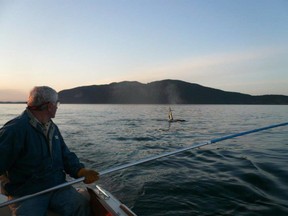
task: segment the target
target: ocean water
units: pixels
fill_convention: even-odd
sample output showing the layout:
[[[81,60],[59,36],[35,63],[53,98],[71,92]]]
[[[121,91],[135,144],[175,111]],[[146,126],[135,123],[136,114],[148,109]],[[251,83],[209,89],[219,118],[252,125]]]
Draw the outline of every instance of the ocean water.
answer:
[[[262,216],[281,215],[288,215],[288,125],[231,139],[142,164],[101,176],[98,184],[108,190],[137,214],[142,216],[183,215],[256,215]],[[88,167],[101,171],[152,156],[172,151],[223,136],[274,124],[288,121],[288,106],[234,105],[171,105],[175,119],[185,119],[185,122],[167,123],[169,105],[70,105],[62,104],[59,108],[54,122],[58,125],[67,144],[79,157],[82,162]],[[21,113],[25,108],[25,104],[0,104],[0,126],[10,119]]]

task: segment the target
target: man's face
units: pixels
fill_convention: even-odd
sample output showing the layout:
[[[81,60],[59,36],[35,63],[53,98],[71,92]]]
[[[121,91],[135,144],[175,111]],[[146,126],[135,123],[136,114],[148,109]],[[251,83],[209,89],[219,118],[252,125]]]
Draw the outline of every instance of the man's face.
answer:
[[[54,103],[52,102],[51,101],[48,105],[48,113],[50,118],[55,118],[56,112],[58,108],[59,104],[60,105],[59,101],[58,101]]]

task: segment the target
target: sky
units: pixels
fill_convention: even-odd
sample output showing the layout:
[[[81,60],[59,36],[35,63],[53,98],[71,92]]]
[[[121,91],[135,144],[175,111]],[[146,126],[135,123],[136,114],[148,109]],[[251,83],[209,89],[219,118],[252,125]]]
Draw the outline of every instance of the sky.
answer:
[[[239,92],[253,95],[276,94],[288,95],[288,0],[101,0],[0,0],[0,101],[25,101],[30,90],[35,86],[47,85],[59,91],[80,86],[108,84],[113,82],[130,81],[136,81],[144,83],[167,79],[175,79],[232,92]]]

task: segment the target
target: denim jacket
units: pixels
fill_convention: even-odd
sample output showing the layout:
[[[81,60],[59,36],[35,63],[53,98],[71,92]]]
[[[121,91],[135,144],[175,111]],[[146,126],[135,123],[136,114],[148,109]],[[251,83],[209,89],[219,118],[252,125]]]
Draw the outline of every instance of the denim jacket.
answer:
[[[0,175],[5,174],[10,181],[3,186],[8,195],[15,196],[21,196],[38,192],[45,189],[58,185],[65,182],[65,178],[68,173],[72,178],[77,178],[77,173],[79,169],[84,167],[75,154],[68,149],[58,128],[51,120],[51,123],[47,135],[43,131],[43,127],[33,116],[27,109],[21,115],[5,124],[0,130]]]

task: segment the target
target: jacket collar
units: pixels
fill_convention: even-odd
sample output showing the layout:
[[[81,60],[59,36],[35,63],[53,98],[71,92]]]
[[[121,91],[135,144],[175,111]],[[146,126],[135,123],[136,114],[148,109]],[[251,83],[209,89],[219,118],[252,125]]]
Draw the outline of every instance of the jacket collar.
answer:
[[[29,119],[29,123],[35,128],[42,131],[45,135],[45,136],[47,135],[47,131],[48,131],[50,127],[54,128],[54,125],[52,120],[51,120],[47,123],[45,124],[47,125],[43,125],[32,113],[29,109],[26,109],[26,113],[27,113]]]

